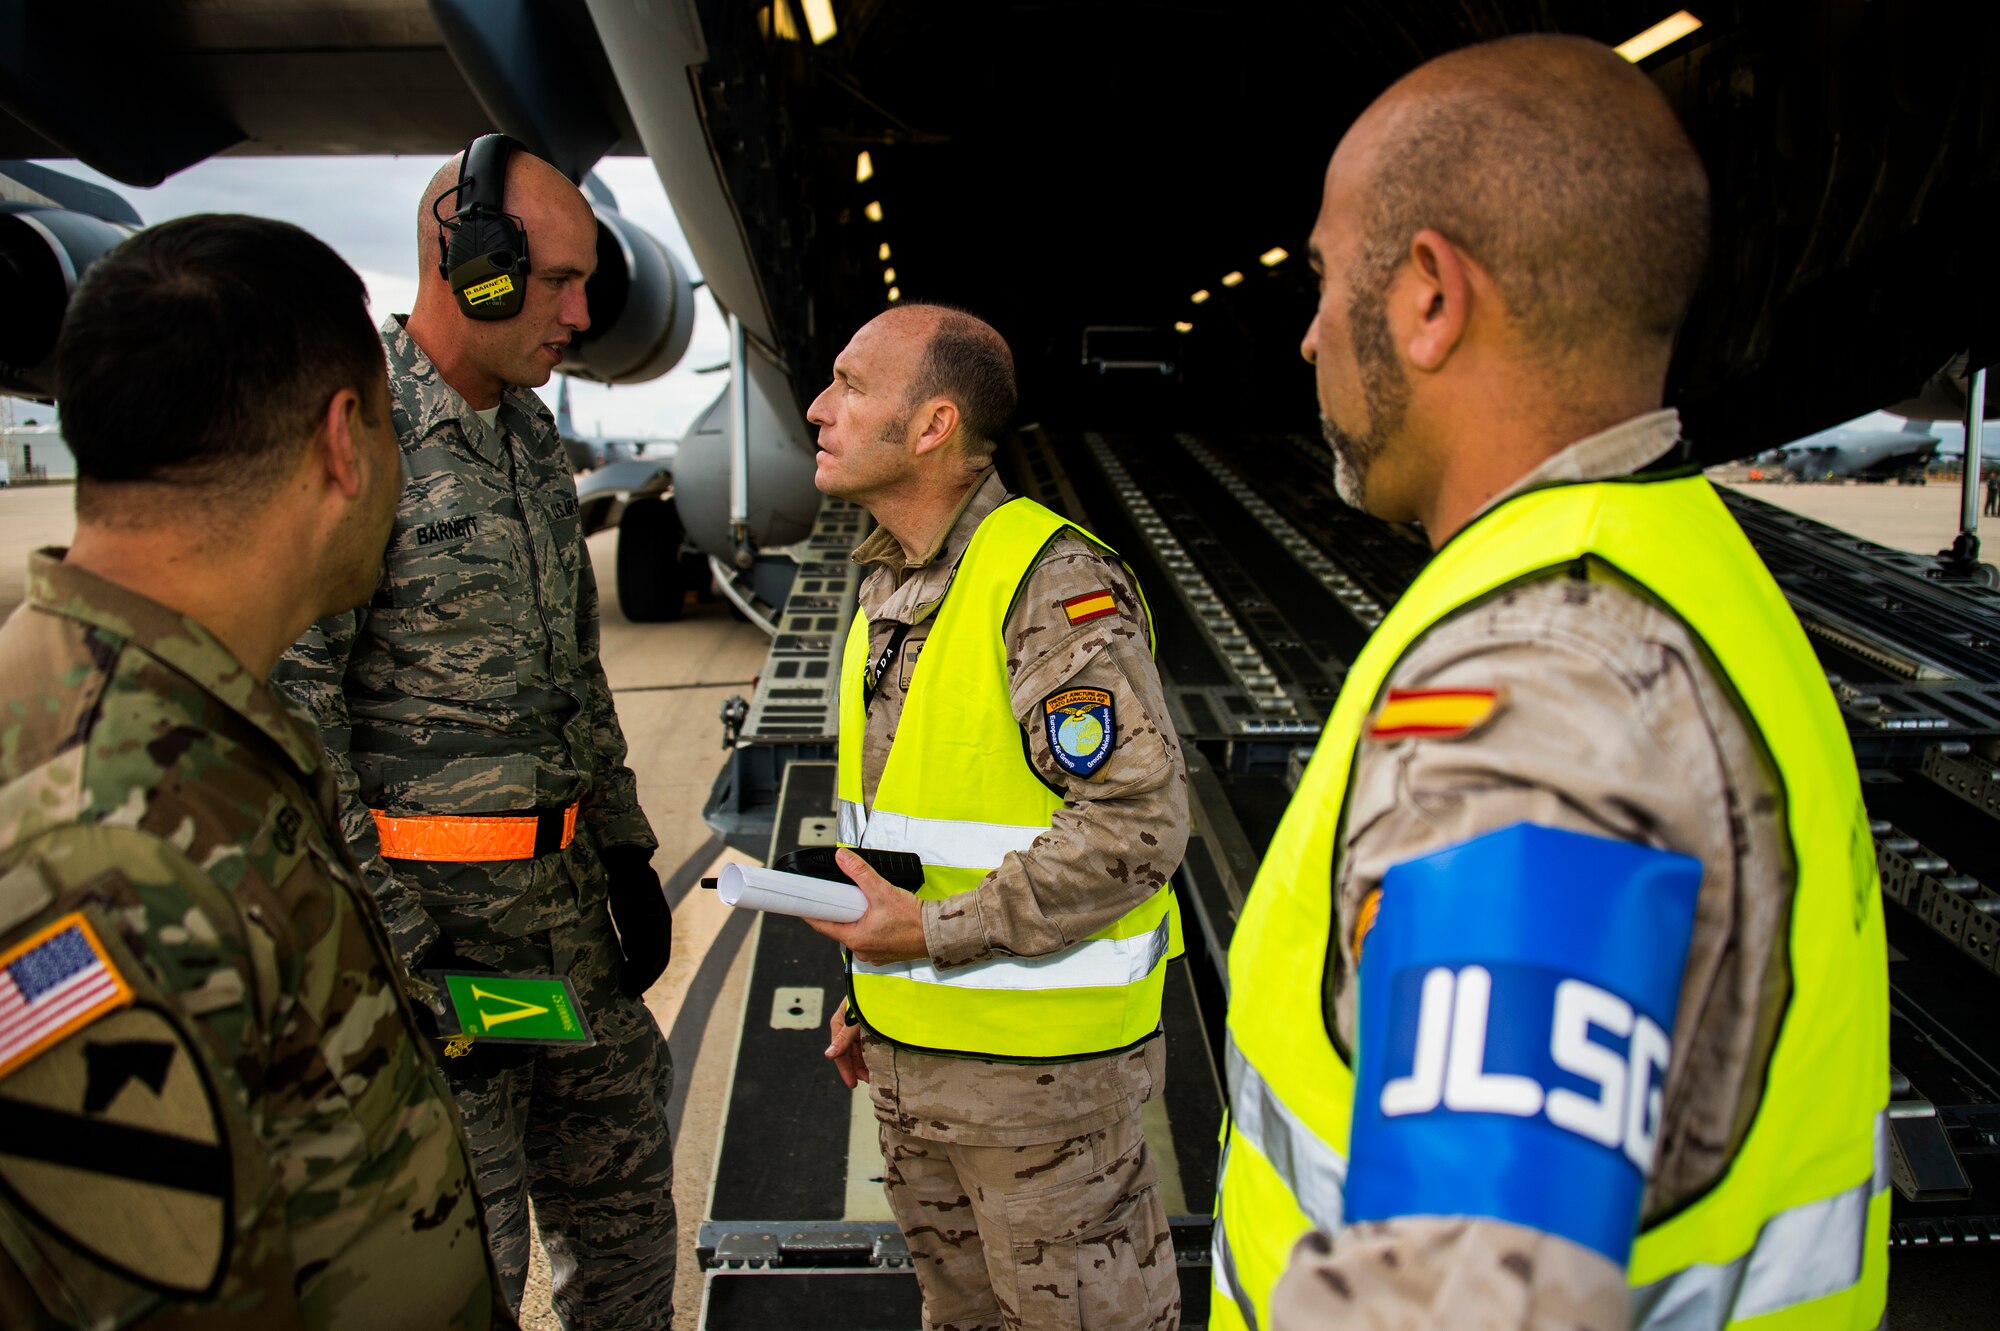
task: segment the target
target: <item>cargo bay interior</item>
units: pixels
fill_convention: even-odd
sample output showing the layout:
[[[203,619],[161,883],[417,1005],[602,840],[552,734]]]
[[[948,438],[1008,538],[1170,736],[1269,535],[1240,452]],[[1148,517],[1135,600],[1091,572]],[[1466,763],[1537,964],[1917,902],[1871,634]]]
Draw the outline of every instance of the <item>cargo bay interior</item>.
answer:
[[[155,7],[124,30],[78,39],[73,20],[0,6],[18,40],[0,48],[1,157],[75,156],[137,184],[216,152],[454,151],[472,134],[503,128],[580,175],[604,152],[652,154],[711,287],[743,328],[734,368],[764,384],[738,420],[721,400],[684,440],[679,502],[696,495],[695,444],[761,429],[759,411],[799,416],[853,329],[897,298],[948,300],[992,319],[1017,350],[1024,410],[999,459],[1011,486],[1097,530],[1130,561],[1151,596],[1169,699],[1189,748],[1195,836],[1177,884],[1189,923],[1189,957],[1169,979],[1170,1092],[1148,1127],[1169,1169],[1190,1325],[1201,1324],[1221,1089],[1216,1067],[1225,948],[1257,863],[1356,650],[1427,557],[1423,541],[1337,503],[1298,345],[1313,300],[1303,252],[1328,154],[1353,116],[1402,71],[1460,43],[1550,29],[1622,43],[1672,12],[1646,0],[1344,0],[923,3],[919,0],[456,0],[300,5],[217,2]],[[2000,333],[1988,237],[2000,206],[2000,11],[1861,0],[1718,0],[1691,30],[1638,60],[1682,114],[1715,182],[1712,259],[1668,384],[1700,462],[1743,458],[1876,408],[1960,416]],[[1896,553],[1740,495],[1729,503],[1798,612],[1829,673],[1864,775],[1890,925],[1895,1175],[1892,1322],[1982,1325],[2000,1243],[2000,604],[1972,545],[1935,557]],[[710,1328],[918,1325],[907,1251],[868,1188],[870,1137],[820,1058],[824,1013],[840,982],[823,941],[790,919],[760,921],[712,1191],[698,1220]],[[834,693],[865,516],[805,490],[783,535],[746,545],[719,507],[676,524],[773,643],[756,689],[724,714],[726,753],[705,816],[731,846],[758,859],[831,838]],[[745,486],[798,488],[799,449],[780,440]],[[424,88],[381,115],[356,90]],[[0,371],[32,358],[33,338],[0,343]],[[116,107],[154,105],[143,134]]]

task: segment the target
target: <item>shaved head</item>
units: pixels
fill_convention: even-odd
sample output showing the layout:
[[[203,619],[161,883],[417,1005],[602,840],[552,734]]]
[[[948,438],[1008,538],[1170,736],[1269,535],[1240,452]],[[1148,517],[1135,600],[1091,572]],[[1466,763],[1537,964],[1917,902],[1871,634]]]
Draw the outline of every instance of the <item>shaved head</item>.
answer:
[[[534,387],[544,384],[563,361],[573,338],[587,330],[590,322],[586,284],[597,268],[597,222],[588,202],[573,183],[549,162],[517,149],[508,158],[501,198],[502,211],[518,219],[524,233],[529,266],[521,310],[505,320],[479,321],[462,315],[441,264],[449,236],[436,214],[452,219],[461,199],[444,197],[459,184],[461,154],[449,158],[426,187],[418,208],[419,290],[406,328],[449,384],[478,409],[496,404],[505,386]]]
[[[924,339],[922,352],[909,385],[908,402],[912,406],[940,397],[951,400],[959,409],[968,457],[990,457],[998,437],[1010,423],[1018,402],[1014,366],[1010,346],[993,326],[966,311],[942,304],[916,303],[896,306],[877,319]]]
[[[549,162],[518,149],[509,156],[503,191],[503,210],[519,215],[526,212],[525,202],[544,203],[568,212],[589,213],[589,206],[573,183]],[[439,245],[449,237],[436,218],[440,215],[449,220],[461,201],[455,198],[440,208],[439,202],[458,185],[463,153],[452,155],[435,173],[424,192],[419,208],[418,229],[420,272],[434,271],[443,255]]]
[[[1351,130],[1368,180],[1357,293],[1381,291],[1418,232],[1429,227],[1445,235],[1490,272],[1526,347],[1557,358],[1619,342],[1635,350],[1673,341],[1706,260],[1709,187],[1701,161],[1663,96],[1643,73],[1602,45],[1579,38],[1539,35],[1510,38],[1453,52],[1420,67],[1386,92]]]

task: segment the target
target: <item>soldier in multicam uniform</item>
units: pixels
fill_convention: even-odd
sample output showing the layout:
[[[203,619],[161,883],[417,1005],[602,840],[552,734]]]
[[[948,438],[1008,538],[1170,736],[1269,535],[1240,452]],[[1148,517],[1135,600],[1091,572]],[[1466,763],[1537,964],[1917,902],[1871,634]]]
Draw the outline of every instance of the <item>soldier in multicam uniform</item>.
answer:
[[[852,950],[851,1008],[834,1014],[829,1054],[850,1086],[868,1080],[886,1162],[885,1193],[911,1248],[931,1331],[1070,1327],[1175,1328],[1181,1313],[1175,1253],[1140,1108],[1165,1088],[1158,987],[1174,923],[1170,888],[1187,836],[1184,763],[1151,655],[1149,617],[1131,572],[1104,547],[1037,504],[1009,496],[991,466],[994,439],[1015,409],[1011,355],[995,330],[962,312],[911,304],[882,315],[852,339],[808,417],[819,429],[818,487],[865,504],[881,525],[852,556],[869,569],[844,675],[841,770],[843,843],[918,851],[928,867],[921,900],[888,885],[848,851],[839,858],[871,903],[854,926],[815,926]]]
[[[361,282],[327,247],[292,226],[258,219],[196,216],[146,230],[95,266],[70,307],[58,352],[65,433],[79,465],[75,545],[32,556],[26,603],[0,631],[0,1175],[0,1323],[9,1327],[478,1328],[512,1324],[487,1252],[466,1141],[400,986],[394,954],[338,825],[333,781],[317,738],[264,681],[274,659],[313,617],[366,593],[392,519],[400,469]]]
[[[475,968],[570,976],[597,1041],[592,1048],[505,1057],[484,1051],[443,1059],[470,1136],[499,1269],[517,1308],[530,1262],[529,1200],[551,1261],[554,1307],[566,1326],[656,1328],[671,1321],[676,1242],[667,1111],[672,1075],[666,1043],[640,997],[666,965],[670,920],[650,857],[656,841],[642,812],[598,652],[598,599],[573,483],[550,414],[530,388],[547,381],[571,336],[589,325],[583,286],[596,265],[595,219],[577,189],[545,162],[516,151],[505,167],[505,208],[525,225],[533,266],[522,311],[508,321],[476,322],[462,314],[438,264],[444,236],[432,210],[458,184],[459,162],[449,163],[431,184],[418,215],[424,270],[414,312],[384,324],[395,427],[404,454],[404,487],[381,580],[359,609],[320,621],[281,662],[276,681],[318,719],[341,786],[343,825],[375,892],[402,962],[414,972]]]

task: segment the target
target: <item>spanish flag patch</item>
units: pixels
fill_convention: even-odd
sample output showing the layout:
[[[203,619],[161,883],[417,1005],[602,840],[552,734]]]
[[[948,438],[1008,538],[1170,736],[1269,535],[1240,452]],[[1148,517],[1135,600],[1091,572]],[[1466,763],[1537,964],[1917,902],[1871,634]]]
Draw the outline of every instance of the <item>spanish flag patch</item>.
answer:
[[[1501,707],[1503,699],[1499,690],[1392,689],[1369,725],[1368,738],[1380,741],[1411,739],[1453,739],[1469,734],[1489,720]]]
[[[1102,589],[1065,600],[1062,605],[1069,622],[1074,626],[1114,613],[1116,609],[1116,603],[1110,590]]]

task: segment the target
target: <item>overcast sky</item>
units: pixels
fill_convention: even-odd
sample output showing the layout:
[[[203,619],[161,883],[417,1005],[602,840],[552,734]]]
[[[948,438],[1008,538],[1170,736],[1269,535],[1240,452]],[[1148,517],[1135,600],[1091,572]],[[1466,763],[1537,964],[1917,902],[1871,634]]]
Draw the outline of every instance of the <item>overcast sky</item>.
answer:
[[[308,229],[342,255],[366,280],[375,319],[408,311],[417,288],[416,213],[423,189],[444,157],[218,157],[199,163],[150,190],[121,185],[74,161],[44,161],[47,168],[103,186],[130,201],[147,224],[200,212],[240,212],[281,219]],[[579,379],[571,382],[571,409],[577,428],[620,436],[678,436],[725,385],[722,374],[696,375],[693,370],[726,360],[727,342],[723,318],[704,287],[696,293],[696,318],[691,344],[680,365],[659,379],[637,385],[607,387]],[[661,240],[692,275],[700,276],[650,160],[636,158],[606,158],[595,170],[617,197],[620,212]],[[553,407],[560,378],[554,378],[540,393]]]

